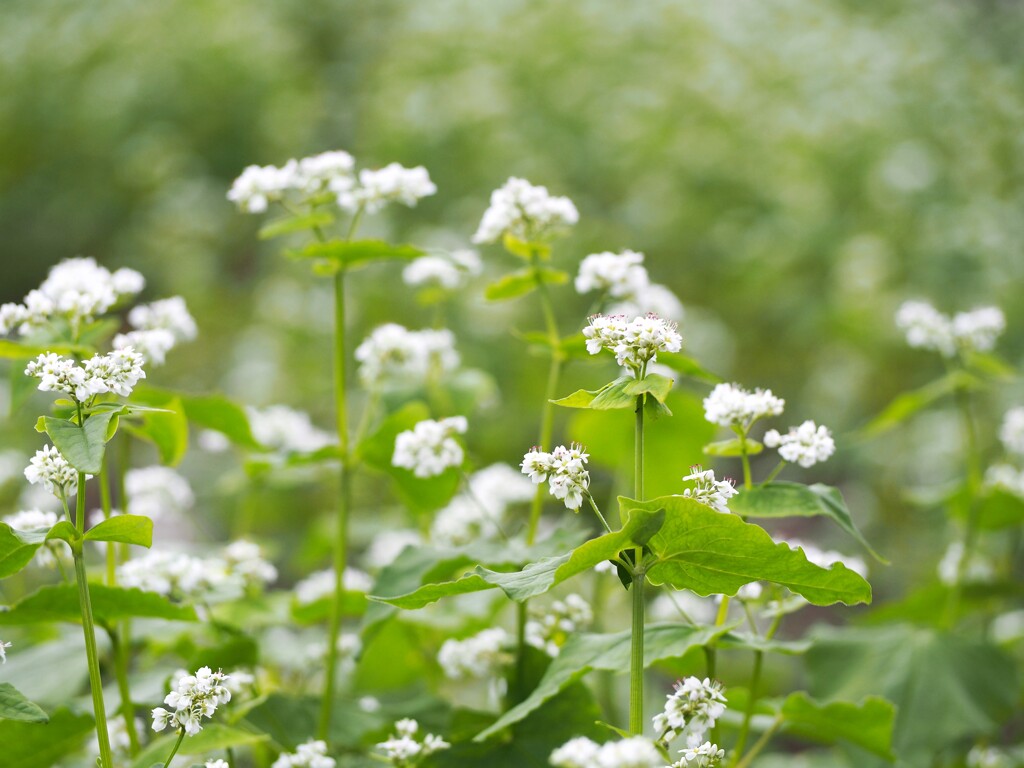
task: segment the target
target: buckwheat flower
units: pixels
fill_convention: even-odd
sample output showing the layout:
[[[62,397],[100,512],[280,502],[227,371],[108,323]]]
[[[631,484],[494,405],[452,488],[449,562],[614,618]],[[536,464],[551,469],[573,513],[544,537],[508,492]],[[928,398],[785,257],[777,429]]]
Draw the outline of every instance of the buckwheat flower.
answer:
[[[589,473],[585,468],[589,456],[579,444],[573,444],[569,447],[558,446],[550,454],[535,447],[525,454],[520,470],[536,484],[548,481],[550,495],[565,502],[566,508],[576,511],[580,508],[584,495],[588,490],[590,478]]]
[[[12,643],[0,641],[0,663],[6,664],[6,649],[12,647]]]
[[[395,733],[387,740],[376,745],[385,755],[392,765],[404,768],[418,764],[421,759],[442,750],[450,748],[450,744],[440,737],[434,734],[425,734],[420,741],[419,736],[419,723],[415,720],[407,718],[394,723]]]
[[[552,752],[549,759],[551,765],[561,768],[590,768],[598,765],[598,757],[602,746],[586,737],[575,737]]]
[[[310,740],[297,746],[295,753],[282,753],[270,768],[335,768],[336,761],[327,755],[327,744],[321,740]]]
[[[1024,498],[1024,472],[1008,464],[998,464],[989,468],[985,475],[984,484],[987,489],[999,489],[1015,495]]]
[[[143,368],[144,358],[131,347],[119,348],[105,355],[97,355],[85,361],[84,366],[88,379],[89,386],[95,394],[110,393],[125,397],[129,396],[138,382],[147,377]]]
[[[138,330],[125,333],[117,334],[112,341],[113,349],[118,350],[130,347],[140,354],[148,365],[162,365],[166,360],[166,354],[177,344],[174,335],[169,331],[160,329],[152,330]]]
[[[999,436],[1004,447],[1008,452],[1024,456],[1024,407],[1016,407],[1009,410],[1005,415],[1000,429]]]
[[[737,591],[736,597],[741,601],[752,602],[759,600],[763,592],[763,588],[760,582],[751,582],[740,587]]]
[[[46,392],[62,392],[83,403],[101,391],[98,382],[91,377],[87,371],[73,360],[53,353],[43,353],[34,360],[27,363],[24,374],[39,379],[38,390]]]
[[[1004,313],[997,307],[991,306],[974,309],[968,312],[960,312],[953,317],[952,324],[953,334],[959,346],[964,349],[974,351],[991,351],[995,346],[996,340],[1004,332],[1006,325]]]
[[[577,737],[552,752],[549,758],[550,764],[559,768],[664,768],[665,762],[657,748],[648,740],[642,737],[637,736],[599,745],[587,738]]]
[[[582,294],[594,291],[601,291],[614,298],[628,298],[638,295],[649,283],[647,271],[643,266],[644,254],[629,250],[619,253],[605,252],[590,254],[582,260],[574,284],[578,293]]]
[[[274,405],[261,409],[247,408],[252,435],[260,444],[273,451],[284,453],[311,453],[333,444],[337,441],[332,435],[316,427],[307,413],[282,405]]]
[[[681,759],[670,768],[714,768],[720,764],[725,755],[724,749],[720,749],[717,745],[710,742],[706,742],[698,746],[692,746],[680,751]]]
[[[650,283],[634,292],[633,294],[609,307],[606,314],[632,316],[652,314],[676,323],[682,322],[685,312],[682,302],[670,288],[660,284]]]
[[[313,573],[295,585],[294,592],[297,602],[303,605],[310,604],[334,595],[335,585],[334,569],[325,569]],[[373,581],[368,574],[354,567],[348,566],[343,573],[343,588],[347,591],[368,593],[373,585]]]
[[[589,626],[593,621],[593,611],[589,603],[578,594],[571,594],[562,600],[556,600],[545,610],[532,609],[532,617],[525,626],[526,643],[553,657],[557,656],[561,648],[573,633]]]
[[[396,437],[392,461],[393,466],[407,469],[413,472],[416,477],[427,478],[443,474],[447,469],[460,466],[464,458],[463,448],[453,436],[466,433],[468,426],[465,417],[457,416],[438,420],[425,420],[416,424],[413,429],[401,432]]]
[[[195,501],[195,496],[187,479],[171,468],[157,465],[147,467],[131,468],[125,474],[125,489],[128,509],[133,514],[145,516],[155,520],[168,514],[172,516],[183,514],[193,508]]]
[[[354,173],[355,160],[347,151],[335,150],[303,158],[298,161],[296,183],[304,193],[313,194],[329,190],[336,194],[349,191],[354,184]]]
[[[490,203],[473,238],[473,243],[492,243],[507,235],[524,242],[541,242],[549,240],[577,223],[579,218],[577,209],[568,197],[558,197],[550,195],[546,187],[533,185],[523,179],[512,177],[500,188],[492,192]]]
[[[34,509],[29,509],[5,516],[2,521],[17,531],[36,531],[49,530],[60,520],[56,512]],[[35,554],[34,559],[42,567],[54,567],[57,563],[57,558],[63,556],[65,550],[60,540],[53,540],[45,543]]]
[[[378,327],[356,348],[355,357],[360,364],[358,377],[367,389],[374,389],[390,384],[407,386],[420,384],[432,374],[441,375],[458,367],[460,359],[454,347],[455,337],[450,330],[431,330],[411,331],[397,324],[390,323]]]
[[[716,386],[703,402],[706,421],[728,427],[736,426],[746,430],[757,420],[765,417],[782,415],[785,403],[783,399],[774,396],[771,390],[756,389],[752,392],[744,389],[737,384],[721,383]]]
[[[705,733],[713,728],[720,717],[724,714],[727,702],[721,684],[708,678],[701,679],[691,676],[677,682],[672,693],[667,696],[664,710],[653,717],[654,730],[662,741],[667,742],[686,732],[689,746],[694,747],[703,742]]]
[[[361,206],[369,213],[375,213],[391,202],[397,202],[413,208],[420,199],[435,194],[438,188],[430,179],[427,170],[423,167],[406,168],[398,163],[391,163],[378,170],[363,169],[359,173],[359,183],[349,191],[340,192],[337,198],[339,206],[348,211],[355,211]]]
[[[830,431],[823,425],[817,425],[814,421],[808,420],[797,427],[792,427],[787,434],[782,435],[776,430],[769,430],[765,435],[763,441],[765,446],[778,449],[780,456],[788,462],[798,463],[802,467],[808,468],[831,457],[835,450],[835,444]]]
[[[189,312],[184,298],[179,295],[134,307],[128,314],[128,322],[133,328],[143,331],[163,330],[171,333],[176,341],[190,341],[196,338],[198,331],[195,320]]]
[[[475,635],[462,640],[449,639],[444,642],[438,654],[438,662],[446,676],[451,679],[485,679],[499,675],[502,668],[510,664],[514,657],[507,650],[512,640],[504,629],[498,628],[490,628],[482,631]]]
[[[510,506],[530,501],[534,494],[533,484],[527,478],[508,465],[498,463],[475,472],[469,477],[468,491],[455,496],[445,507],[438,511],[431,526],[430,540],[437,546],[452,547],[462,546],[478,540],[495,538],[501,534],[501,525]]]
[[[896,326],[904,331],[907,342],[911,347],[937,351],[948,357],[955,355],[956,346],[951,319],[926,302],[920,301],[906,301],[898,309],[896,315]]]
[[[245,168],[242,173],[233,183],[227,195],[227,199],[235,204],[241,212],[258,214],[266,212],[270,202],[281,200],[287,190],[294,188],[299,185],[298,164],[295,160],[290,160],[282,169],[272,165],[264,166],[251,165]]]
[[[204,763],[204,768],[231,768],[228,762],[223,759],[214,759],[216,760],[211,760]]]
[[[590,318],[589,324],[583,331],[588,352],[593,355],[605,349],[613,353],[618,364],[637,370],[649,362],[653,362],[660,351],[677,352],[681,349],[682,339],[674,324],[666,321],[652,314],[634,318],[631,322],[623,315],[596,315]]]
[[[162,731],[169,726],[173,729],[183,729],[188,736],[194,736],[202,730],[202,720],[212,718],[218,706],[227,703],[232,695],[225,684],[228,676],[219,671],[214,672],[208,667],[202,667],[193,675],[181,675],[175,682],[170,692],[163,701],[171,709],[157,708],[152,711],[153,723],[152,727],[154,731]]]
[[[959,541],[950,543],[937,568],[939,580],[946,586],[953,587],[960,583],[984,583],[991,582],[995,577],[995,571],[991,562],[981,554],[976,552],[972,554],[966,564],[963,563],[964,557],[964,545]]]
[[[1012,760],[1008,754],[994,747],[984,747],[979,745],[972,747],[966,758],[966,764],[967,768],[1012,768],[1016,763]]]
[[[28,311],[26,307],[16,303],[7,302],[0,306],[0,335],[8,335],[12,333],[28,319]]]
[[[403,281],[410,286],[421,286],[434,285],[449,291],[454,290],[465,284],[468,278],[481,273],[482,267],[478,254],[472,250],[458,250],[448,254],[434,254],[421,257],[411,262],[403,271]]]
[[[693,482],[693,487],[684,489],[682,496],[692,499],[711,508],[720,513],[729,513],[728,500],[738,493],[734,484],[730,479],[716,480],[713,470],[703,470],[699,464],[690,468],[692,473],[682,478],[683,482]]]
[[[40,485],[59,498],[63,498],[75,493],[77,486],[77,472],[67,461],[55,447],[47,445],[34,455],[24,473],[29,483]]]
[[[152,550],[117,566],[117,581],[121,586],[132,587],[167,596],[175,600],[203,604],[209,604],[242,597],[248,583],[246,576],[233,570],[232,566],[223,558],[218,556],[200,557],[173,551]]]
[[[274,582],[277,578],[277,569],[268,561],[264,559],[261,547],[257,544],[244,540],[236,540],[224,548],[222,556],[230,573],[241,578],[247,586],[261,588]]]

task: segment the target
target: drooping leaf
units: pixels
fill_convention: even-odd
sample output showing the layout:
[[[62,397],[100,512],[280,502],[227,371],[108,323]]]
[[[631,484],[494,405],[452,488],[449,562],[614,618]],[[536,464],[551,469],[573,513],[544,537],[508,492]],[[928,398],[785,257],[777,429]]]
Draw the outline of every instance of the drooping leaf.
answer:
[[[740,491],[728,504],[735,513],[747,518],[804,517],[821,516],[829,518],[856,540],[874,557],[880,562],[887,563],[870,545],[856,526],[841,494],[837,488],[821,484],[807,485],[790,482],[775,482]]]
[[[525,700],[511,709],[475,738],[478,742],[487,739],[513,724],[522,720],[569,686],[579,681],[592,670],[623,672],[630,668],[631,630],[610,634],[579,633],[572,635],[548,668],[538,685]],[[710,644],[727,632],[726,626],[698,628],[679,624],[646,625],[644,643],[644,668],[665,660],[685,656],[690,650]]]
[[[147,547],[151,547],[152,541],[153,524],[150,518],[137,515],[121,514],[102,521],[87,531],[84,536],[85,540],[117,542]]]
[[[188,421],[185,414],[184,404],[177,397],[164,402],[162,409],[143,411],[141,421],[137,423],[126,423],[126,427],[133,435],[151,442],[157,447],[161,463],[167,466],[177,466],[183,459],[188,447]]]
[[[309,231],[319,228],[330,226],[336,218],[325,210],[302,215],[287,215],[270,221],[261,227],[258,232],[258,237],[265,240],[296,232]]]
[[[865,438],[876,437],[902,423],[920,411],[958,390],[973,390],[983,386],[983,382],[976,377],[962,370],[954,370],[941,378],[915,390],[899,395],[861,431]]]
[[[764,445],[758,441],[748,438],[744,441],[739,438],[734,438],[710,443],[704,446],[703,451],[706,455],[721,457],[740,457],[745,453],[750,456],[758,455],[763,451]]]
[[[44,543],[47,534],[46,530],[28,531],[17,531],[5,523],[0,523],[0,578],[5,578],[22,570],[32,559],[37,549]]]
[[[116,415],[115,411],[95,414],[86,419],[83,427],[70,421],[47,416],[43,417],[45,430],[55,446],[69,463],[77,470],[86,474],[97,475],[102,471],[105,446],[111,436],[107,431]]]
[[[134,588],[129,589],[90,583],[89,590],[94,616],[97,623],[108,625],[127,618],[154,618],[181,621],[197,621],[195,610],[190,606],[174,604],[161,595]],[[0,612],[0,626],[21,625],[50,622],[62,622],[79,623],[81,619],[78,590],[73,584],[57,584],[44,586],[11,606],[4,607]]]
[[[13,720],[34,723],[45,723],[49,722],[49,716],[36,704],[32,702],[13,686],[9,683],[0,683],[0,720]]]
[[[64,707],[54,712],[46,723],[11,720],[0,720],[0,742],[3,746],[3,768],[38,768],[60,764],[63,758],[81,748],[93,729],[93,718],[85,714],[75,714]]]
[[[506,275],[485,287],[485,297],[491,301],[498,301],[511,299],[526,295],[537,289],[540,283],[557,285],[566,283],[570,277],[565,271],[544,267],[535,268],[526,268]]]
[[[777,543],[759,526],[744,522],[737,515],[720,513],[689,498],[678,496],[669,496],[642,502],[620,497],[619,501],[623,516],[632,516],[635,511],[665,510],[665,524],[648,544],[656,559],[647,573],[654,584],[669,584],[678,589],[689,589],[702,596],[717,594],[735,595],[740,586],[753,581],[768,581],[782,585],[817,605],[868,603],[871,599],[871,587],[864,579],[841,563],[834,563],[827,570],[809,562],[801,549],[791,549],[786,543]]]
[[[887,760],[895,759],[892,749],[893,730],[896,712],[893,704],[883,698],[875,696],[865,697],[859,704],[843,701],[817,702],[804,692],[797,692],[787,696],[780,709],[784,728],[811,740],[825,742],[844,741],[862,748]]]

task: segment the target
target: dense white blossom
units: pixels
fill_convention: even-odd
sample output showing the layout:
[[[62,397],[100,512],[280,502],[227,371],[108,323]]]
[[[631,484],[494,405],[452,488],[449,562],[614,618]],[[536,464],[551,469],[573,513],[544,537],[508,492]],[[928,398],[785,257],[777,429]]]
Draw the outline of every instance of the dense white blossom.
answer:
[[[583,331],[588,352],[594,355],[605,349],[613,353],[618,364],[637,370],[646,364],[655,360],[658,352],[680,352],[682,339],[674,323],[666,321],[651,313],[629,320],[623,315],[596,315],[590,318],[590,323]]]
[[[244,541],[237,541],[225,547],[219,555],[200,557],[178,552],[152,550],[117,566],[117,580],[120,585],[160,594],[179,600],[203,603],[211,603],[234,597],[239,597],[248,589],[258,589],[275,580],[277,573],[273,565],[263,559],[258,546]]]
[[[808,468],[820,462],[826,461],[835,451],[835,444],[830,430],[822,425],[817,425],[813,420],[807,420],[797,427],[793,427],[784,435],[773,429],[766,432],[763,441],[765,446],[778,449],[780,456],[788,462],[798,463],[802,467]]]
[[[654,729],[661,739],[667,742],[685,733],[688,745],[694,747],[704,742],[704,735],[714,727],[718,719],[724,714],[727,702],[721,684],[708,678],[701,679],[691,676],[677,682],[672,693],[667,696],[663,711],[654,716],[653,721]]]
[[[965,312],[961,312],[951,317],[940,312],[936,308],[924,301],[908,301],[901,305],[896,314],[896,326],[905,332],[907,343],[912,347],[936,351],[946,357],[953,357],[958,350],[975,351],[988,351],[994,348],[996,340],[1005,329],[1005,317],[998,307],[984,307]]]
[[[459,364],[460,358],[454,347],[455,338],[451,331],[429,329],[411,331],[398,324],[390,323],[378,327],[355,350],[355,359],[360,363],[359,376],[364,386],[371,389],[390,383],[406,385],[422,383],[430,374],[442,374],[455,369]]]
[[[64,498],[74,493],[77,487],[77,472],[55,447],[48,445],[35,453],[24,473],[29,483],[40,485],[59,498]]]
[[[66,358],[53,353],[44,353],[28,363],[24,374],[41,380],[37,388],[41,391],[63,392],[83,404],[96,395],[110,393],[128,397],[139,380],[147,378],[143,368],[144,358],[131,347],[125,347],[104,355],[97,354],[80,365],[72,358]]]
[[[415,259],[405,267],[402,274],[404,282],[410,286],[425,286],[432,285],[451,291],[463,286],[469,277],[479,274],[483,268],[477,251],[464,249],[454,251],[449,254],[432,254]]]
[[[573,738],[551,753],[549,763],[557,768],[664,768],[665,762],[657,748],[648,740],[638,735],[617,741],[598,744],[585,737]]]
[[[418,422],[412,430],[403,431],[396,436],[392,460],[393,466],[408,469],[418,478],[427,478],[437,476],[444,473],[447,469],[460,466],[464,458],[463,448],[453,436],[457,434],[465,434],[468,428],[467,420],[462,415],[438,420],[426,420]]]
[[[682,322],[685,314],[683,304],[673,291],[663,284],[649,283],[626,298],[611,305],[607,310],[607,314],[632,316],[652,314],[676,323]]]
[[[463,640],[447,639],[441,647],[438,654],[438,662],[446,676],[452,679],[487,679],[498,675],[503,667],[510,663],[513,658],[507,649],[511,643],[511,639],[506,631],[500,628],[489,628]]]
[[[746,431],[758,419],[770,416],[778,416],[783,412],[785,401],[773,395],[772,390],[758,389],[751,392],[733,383],[719,383],[703,401],[706,421],[726,427],[738,427]]]
[[[262,587],[273,583],[277,578],[277,571],[273,564],[264,558],[262,549],[258,544],[245,540],[236,540],[227,545],[222,552],[222,557],[230,573],[239,577],[249,586]]]
[[[681,756],[680,760],[673,764],[670,768],[714,768],[720,764],[725,754],[724,749],[720,749],[717,745],[710,742],[706,742],[696,746],[690,746],[680,751]]]
[[[989,468],[985,475],[985,487],[991,489],[999,489],[1024,498],[1024,471],[1008,464],[997,464]]]
[[[451,745],[439,736],[427,733],[421,737],[419,731],[419,723],[415,720],[407,718],[396,722],[394,726],[395,733],[390,736],[387,740],[376,745],[384,754],[386,758],[394,766],[398,768],[408,768],[417,764],[422,758],[442,750],[448,749]]]
[[[1006,451],[1024,456],[1024,407],[1015,407],[1006,412],[1000,428],[999,437]]]
[[[132,347],[142,355],[151,364],[163,364],[167,354],[177,343],[194,340],[198,332],[195,321],[189,312],[183,297],[177,296],[134,307],[128,314],[128,321],[134,330],[115,336],[112,344],[115,349]]]
[[[132,514],[145,516],[155,520],[166,514],[179,515],[191,509],[196,501],[188,480],[171,468],[159,465],[146,467],[132,468],[127,471],[124,478],[127,509]]]
[[[578,212],[572,201],[565,197],[551,196],[545,186],[535,186],[523,179],[511,177],[503,186],[493,191],[487,208],[473,238],[474,243],[489,243],[497,241],[507,235],[523,242],[533,243],[547,240],[579,222]]]
[[[681,479],[685,482],[692,482],[693,486],[683,490],[682,496],[693,499],[699,503],[704,504],[721,513],[729,513],[728,500],[738,493],[734,484],[730,479],[716,480],[714,471],[710,469],[704,471],[701,466],[697,465],[691,468],[691,473]]]
[[[590,479],[589,474],[585,467],[589,457],[581,445],[574,444],[569,447],[559,446],[549,453],[535,447],[525,454],[521,466],[522,473],[529,477],[534,484],[541,484],[547,480],[551,496],[563,501],[568,509],[576,510],[580,508],[584,496],[588,491]]]
[[[333,569],[325,569],[311,574],[296,584],[294,590],[295,597],[299,604],[309,604],[334,595],[335,587],[335,574]],[[356,568],[347,566],[343,574],[343,588],[348,591],[368,593],[374,583],[368,574]]]
[[[131,348],[141,355],[147,365],[161,365],[165,362],[167,353],[177,344],[172,332],[162,329],[153,330],[136,330],[125,333],[117,334],[112,341],[112,347],[116,350]]]
[[[57,524],[59,518],[56,512],[34,509],[27,509],[4,517],[2,521],[17,531],[47,531]],[[57,559],[63,555],[66,549],[60,540],[47,541],[46,543],[36,551],[34,558],[37,563],[44,567],[51,567],[57,564]]]
[[[271,450],[286,453],[307,453],[316,451],[333,444],[335,440],[332,435],[316,427],[307,413],[282,405],[273,405],[261,409],[251,408],[247,409],[251,430],[254,438],[262,445]]]
[[[964,561],[964,546],[962,542],[956,541],[950,543],[939,563],[937,569],[939,580],[946,586],[953,587],[960,583],[982,583],[991,582],[995,577],[995,570],[989,559],[977,552],[972,553],[965,565]]]
[[[174,681],[171,692],[164,698],[164,703],[171,709],[157,708],[152,710],[153,730],[158,732],[170,727],[174,730],[183,729],[187,735],[194,736],[202,730],[202,720],[212,718],[218,706],[231,700],[231,694],[225,683],[229,677],[219,671],[214,672],[208,667],[202,667],[194,675],[182,674]]]
[[[327,744],[321,740],[310,740],[297,746],[294,753],[283,753],[276,759],[270,768],[335,768],[336,761],[327,755]]]
[[[431,180],[426,169],[422,166],[407,168],[397,163],[392,163],[378,170],[363,169],[358,174],[359,183],[350,189],[339,193],[337,197],[338,203],[344,210],[355,211],[361,207],[369,213],[376,213],[391,202],[396,202],[412,207],[421,199],[436,193],[437,187]]]
[[[635,297],[649,285],[647,270],[643,265],[644,254],[625,249],[622,253],[605,252],[590,254],[582,260],[574,284],[577,291],[582,294],[594,291],[600,291],[613,298],[622,299]]]
[[[588,602],[578,594],[570,594],[561,600],[556,600],[546,609],[531,608],[531,618],[525,626],[526,643],[553,657],[557,655],[569,636],[575,632],[584,629],[592,623],[594,618],[593,610]]]
[[[235,179],[227,195],[227,199],[236,204],[242,212],[257,214],[264,213],[268,207],[269,203],[281,200],[287,191],[301,186],[301,179],[298,173],[298,163],[291,159],[284,167],[251,165],[245,168],[239,177]]]
[[[355,184],[353,175],[355,160],[347,151],[334,150],[303,158],[298,161],[296,168],[295,184],[308,194],[315,194],[328,190],[337,194],[345,193]]]

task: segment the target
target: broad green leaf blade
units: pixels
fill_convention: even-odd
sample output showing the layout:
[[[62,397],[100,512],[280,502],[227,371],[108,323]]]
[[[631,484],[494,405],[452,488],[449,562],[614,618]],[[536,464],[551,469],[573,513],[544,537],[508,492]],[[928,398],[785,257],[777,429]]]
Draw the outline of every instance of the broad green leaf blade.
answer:
[[[822,516],[830,518],[843,530],[855,539],[879,562],[888,563],[870,545],[856,526],[841,494],[837,488],[821,484],[808,486],[791,482],[774,482],[741,491],[728,503],[733,512],[747,518],[804,517]]]
[[[219,723],[206,721],[199,733],[184,739],[179,750],[180,755],[200,755],[210,752],[220,752],[229,748],[236,748],[252,746],[268,740],[267,735],[240,728],[224,725]],[[176,734],[159,737],[146,747],[132,762],[132,768],[150,768],[154,763],[162,768],[165,760],[177,738]]]
[[[706,455],[720,457],[741,457],[744,453],[744,441],[738,438],[724,440],[710,443],[704,446],[703,451]],[[756,440],[748,438],[745,441],[745,451],[747,455],[751,456],[760,454],[764,448],[763,444]]]
[[[148,409],[142,412],[141,422],[137,423],[125,424],[132,434],[153,443],[158,449],[161,463],[167,466],[177,466],[183,459],[188,447],[188,424],[183,403],[176,397],[164,403],[165,409]]]
[[[949,373],[941,378],[915,390],[899,395],[861,431],[864,438],[876,437],[904,422],[918,412],[960,389],[969,390],[983,386],[983,382],[964,371],[957,370]]]
[[[330,226],[335,220],[335,216],[327,212],[316,212],[297,216],[289,215],[272,220],[259,229],[258,234],[259,239],[272,239],[280,236],[297,232],[308,231],[318,228]]]
[[[46,724],[11,720],[0,720],[0,742],[3,746],[3,756],[2,761],[4,768],[38,768],[60,764],[65,756],[77,751],[84,745],[93,729],[93,717],[83,714],[74,714],[65,708],[53,712]]]
[[[36,551],[45,541],[47,534],[46,530],[30,531],[18,531],[13,529],[5,523],[0,523],[0,578],[5,578],[22,570],[32,559]]]
[[[312,696],[290,696],[284,693],[273,693],[246,714],[245,722],[265,734],[284,749],[292,751],[316,732],[320,709],[320,698]],[[329,736],[333,744],[351,747],[359,746],[366,734],[383,728],[388,724],[381,712],[368,713],[361,709],[352,696],[337,699],[333,708]]]
[[[104,541],[138,545],[144,547],[151,547],[152,541],[153,524],[150,518],[138,515],[124,514],[114,516],[97,524],[85,533],[84,539],[92,541]]]
[[[247,413],[244,407],[221,394],[195,395],[150,387],[138,387],[133,393],[133,400],[152,405],[163,405],[177,400],[183,407],[188,421],[206,429],[210,429],[225,435],[233,444],[246,449],[260,451],[267,450],[253,436]]]
[[[717,594],[735,595],[740,586],[753,581],[769,581],[786,587],[816,605],[869,603],[871,599],[871,587],[864,579],[841,563],[834,563],[828,570],[810,563],[800,549],[791,549],[786,543],[777,543],[759,526],[743,522],[737,515],[720,513],[691,499],[680,496],[669,496],[642,502],[620,497],[620,506],[624,517],[630,517],[637,511],[666,510],[665,524],[648,544],[657,559],[647,573],[654,584],[669,584],[678,589],[689,589],[702,596]]]
[[[116,412],[106,412],[93,415],[86,419],[83,428],[67,420],[46,416],[44,420],[45,429],[55,446],[69,463],[77,470],[86,474],[97,475],[102,471],[105,446],[109,438],[108,431],[111,421],[115,416]]]
[[[193,607],[173,603],[163,596],[133,588],[129,589],[90,583],[89,590],[95,619],[99,624],[109,625],[121,620],[131,618],[150,618],[192,622],[198,619]],[[81,618],[77,586],[70,584],[46,585],[14,604],[0,610],[0,626],[24,625],[51,622],[79,623]]]
[[[672,379],[656,373],[651,373],[639,380],[633,379],[622,389],[625,393],[634,397],[643,394],[650,394],[661,403],[665,401],[674,383]]]
[[[592,670],[623,672],[630,668],[631,630],[612,634],[579,633],[572,635],[548,668],[539,684],[525,700],[508,711],[492,725],[478,735],[476,741],[485,740],[513,724],[519,722],[569,686],[580,680]],[[645,668],[665,660],[684,656],[692,649],[708,645],[727,632],[728,627],[694,627],[676,624],[649,625],[645,628],[644,657]]]
[[[586,542],[570,552],[561,556],[545,558],[527,565],[519,572],[500,572],[477,566],[473,572],[458,579],[425,585],[408,594],[391,597],[375,596],[370,598],[404,609],[419,609],[444,597],[490,589],[498,586],[513,600],[521,601],[540,594],[579,573],[590,569],[599,563],[616,557],[620,551],[647,541],[665,520],[662,510],[651,510],[634,515],[622,530],[604,535]]]
[[[600,390],[588,407],[595,410],[626,409],[632,409],[636,407],[638,394],[630,394],[630,388],[637,386],[636,380],[630,377],[620,377]]]
[[[804,692],[796,692],[786,698],[780,709],[784,728],[811,740],[829,743],[839,740],[858,746],[886,760],[893,760],[892,743],[895,715],[895,707],[889,701],[877,696],[866,697],[859,704],[843,701],[820,703],[812,699]]]
[[[67,520],[61,520],[52,527],[46,534],[46,540],[62,540],[70,544],[83,538],[81,532]]]
[[[289,251],[289,255],[299,258],[325,259],[346,267],[352,267],[375,261],[392,259],[413,260],[426,254],[423,250],[407,244],[393,244],[386,241],[373,239],[349,241],[335,239],[322,242],[313,242],[298,250]]]
[[[977,524],[981,529],[994,530],[1012,527],[1024,523],[1024,498],[999,487],[986,490],[976,502],[978,506],[976,510]],[[964,510],[969,510],[969,506],[965,504],[957,506],[957,511]]]
[[[488,285],[485,289],[485,298],[491,301],[502,301],[526,295],[537,289],[541,283],[557,285],[566,283],[570,277],[565,271],[544,267],[538,269],[528,268],[511,273]]]
[[[34,723],[45,723],[49,722],[49,716],[37,705],[28,699],[11,684],[5,682],[0,684],[0,720],[13,720]]]

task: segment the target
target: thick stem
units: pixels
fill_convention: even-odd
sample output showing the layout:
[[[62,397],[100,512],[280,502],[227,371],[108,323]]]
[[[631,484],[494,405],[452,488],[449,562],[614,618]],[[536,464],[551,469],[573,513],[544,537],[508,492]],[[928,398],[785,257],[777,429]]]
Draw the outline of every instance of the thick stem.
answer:
[[[135,709],[131,699],[128,675],[128,656],[127,649],[121,641],[117,629],[108,629],[108,633],[111,643],[115,673],[121,701],[120,711],[124,718],[130,747],[130,755],[133,756],[138,753],[140,745],[135,725]]]
[[[76,578],[78,587],[88,668],[99,751],[101,768],[113,768],[113,764],[103,697],[102,682],[95,637],[95,627],[87,579],[82,543],[79,541],[74,544],[73,549]],[[84,473],[78,473],[77,484],[76,527],[81,534],[84,530],[85,514],[85,495],[86,477]]]
[[[163,768],[168,768],[181,745],[185,735],[185,731],[183,728],[179,730],[178,738],[173,747],[167,759],[164,764]]]
[[[635,547],[634,552],[634,570],[631,587],[632,593],[632,617],[630,683],[630,705],[629,728],[631,734],[642,735],[644,724],[643,712],[644,668],[644,622],[646,573],[643,563],[643,547]],[[635,456],[634,493],[636,500],[642,501],[644,494],[644,395],[639,395],[636,400],[635,417],[635,441],[634,450]]]
[[[335,324],[334,333],[334,388],[337,429],[341,456],[339,478],[340,484],[336,514],[336,536],[334,546],[334,564],[335,586],[330,622],[325,676],[325,685],[318,729],[318,738],[327,739],[332,716],[337,678],[338,654],[338,642],[341,630],[344,594],[344,573],[346,566],[350,498],[349,455],[346,390],[345,272],[343,267],[336,273],[334,283]]]

